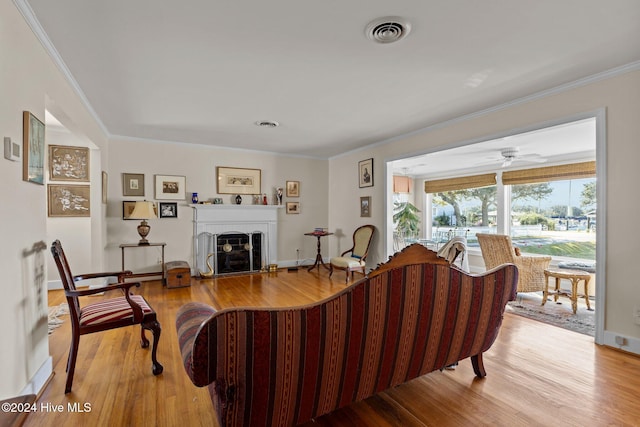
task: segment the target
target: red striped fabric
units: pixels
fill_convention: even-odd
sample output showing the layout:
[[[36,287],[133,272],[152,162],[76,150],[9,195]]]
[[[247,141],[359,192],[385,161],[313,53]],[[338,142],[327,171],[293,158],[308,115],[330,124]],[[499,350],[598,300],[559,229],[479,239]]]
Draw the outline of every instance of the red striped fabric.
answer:
[[[124,296],[122,297],[114,298],[107,300],[89,304],[81,308],[80,319],[80,325],[87,326],[131,318],[133,318],[133,312],[129,303]],[[131,300],[138,304],[142,309],[143,313],[150,313],[153,311],[141,295],[131,295]]]
[[[506,266],[483,276],[473,277],[444,265],[419,264],[391,270],[353,284],[338,295],[316,304],[296,309],[229,309],[207,316],[202,304],[192,303],[180,309],[177,323],[185,367],[193,382],[199,385],[211,384],[210,389],[221,425],[279,426],[302,423],[393,386],[487,350],[497,337],[506,302],[516,297],[517,268]],[[194,340],[192,322],[203,320]],[[192,343],[193,349],[183,347]]]

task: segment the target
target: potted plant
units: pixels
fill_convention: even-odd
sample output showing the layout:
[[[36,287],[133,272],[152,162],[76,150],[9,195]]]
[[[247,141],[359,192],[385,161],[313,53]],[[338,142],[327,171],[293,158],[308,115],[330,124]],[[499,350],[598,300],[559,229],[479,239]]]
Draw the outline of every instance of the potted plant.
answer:
[[[417,238],[419,230],[420,218],[418,214],[420,211],[416,206],[409,202],[394,202],[394,210],[393,221],[395,225],[395,229],[397,233],[405,238]]]

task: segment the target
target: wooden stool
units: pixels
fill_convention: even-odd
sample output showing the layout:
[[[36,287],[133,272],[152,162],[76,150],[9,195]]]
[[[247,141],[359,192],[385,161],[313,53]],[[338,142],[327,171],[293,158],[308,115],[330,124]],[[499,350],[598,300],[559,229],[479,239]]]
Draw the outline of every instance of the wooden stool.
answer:
[[[577,270],[561,269],[563,270],[549,269],[544,269],[545,281],[545,287],[543,293],[542,305],[544,305],[547,299],[550,294],[549,289],[549,278],[551,277],[555,278],[555,282],[554,301],[557,302],[559,295],[568,295],[571,300],[573,313],[577,313],[577,301],[578,297],[577,290],[579,281],[584,280],[584,296],[588,311],[591,310],[589,296],[589,284],[591,276],[588,272]],[[560,279],[567,279],[571,281],[572,286],[570,295],[560,290]]]

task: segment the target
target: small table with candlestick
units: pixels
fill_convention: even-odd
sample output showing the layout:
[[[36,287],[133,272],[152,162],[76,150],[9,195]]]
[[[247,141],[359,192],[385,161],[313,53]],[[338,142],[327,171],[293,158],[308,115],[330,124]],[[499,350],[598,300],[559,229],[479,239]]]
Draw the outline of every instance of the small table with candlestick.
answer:
[[[320,265],[321,265],[327,269],[331,269],[324,263],[321,253],[321,237],[326,236],[334,234],[329,232],[323,231],[313,231],[315,232],[305,233],[305,235],[309,236],[313,236],[317,237],[317,253],[315,261],[313,265],[308,268],[308,271],[310,271],[317,267],[319,271]]]

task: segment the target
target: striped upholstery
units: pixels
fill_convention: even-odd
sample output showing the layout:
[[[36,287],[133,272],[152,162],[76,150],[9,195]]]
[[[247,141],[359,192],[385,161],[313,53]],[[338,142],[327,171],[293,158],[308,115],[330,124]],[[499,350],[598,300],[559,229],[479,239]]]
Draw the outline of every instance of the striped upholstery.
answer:
[[[449,266],[423,263],[395,268],[355,283],[338,294],[318,303],[289,309],[228,309],[217,312],[202,303],[190,303],[180,308],[176,323],[186,371],[196,386],[208,386],[221,425],[282,426],[299,424],[422,375],[486,351],[497,337],[506,302],[515,298],[517,271],[514,265],[507,265],[480,276],[471,276]]]
[[[133,319],[133,312],[130,305],[124,296],[122,297],[114,298],[107,300],[94,303],[83,306],[80,313],[80,326],[86,326],[126,319],[129,318]],[[130,295],[131,300],[137,304],[142,308],[144,315],[153,311],[142,296],[138,295]]]

